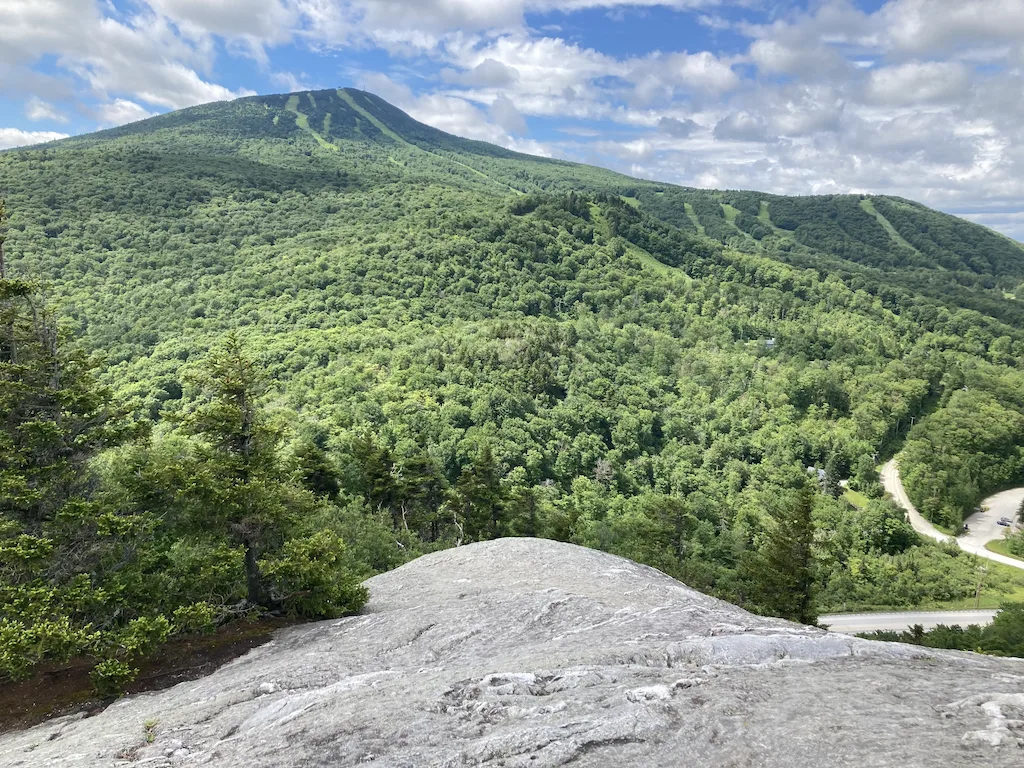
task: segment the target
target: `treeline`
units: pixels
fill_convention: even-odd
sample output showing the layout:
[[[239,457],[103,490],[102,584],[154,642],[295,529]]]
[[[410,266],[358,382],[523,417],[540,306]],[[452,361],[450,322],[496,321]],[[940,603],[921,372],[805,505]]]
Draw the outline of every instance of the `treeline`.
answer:
[[[926,632],[920,624],[902,632],[882,631],[860,635],[868,639],[907,643],[930,648],[969,651],[1001,656],[1024,657],[1024,603],[1003,603],[991,624],[985,626],[971,625],[965,627],[958,625],[940,625]]]

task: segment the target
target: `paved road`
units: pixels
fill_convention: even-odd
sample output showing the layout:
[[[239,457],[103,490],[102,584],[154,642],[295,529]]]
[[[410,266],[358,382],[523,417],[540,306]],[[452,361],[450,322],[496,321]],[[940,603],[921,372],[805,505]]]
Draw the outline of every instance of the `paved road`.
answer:
[[[972,531],[970,535],[953,539],[934,528],[916,509],[905,492],[895,459],[884,465],[882,472],[882,482],[888,492],[907,512],[912,527],[920,534],[939,541],[955,541],[963,550],[983,558],[1024,570],[1024,561],[991,552],[984,547],[985,543],[1002,536],[1005,529],[994,522],[1002,516],[1014,518],[1024,495],[1024,487],[994,495],[981,503],[983,507],[989,507],[990,512],[973,515],[967,521]]]
[[[982,502],[983,511],[972,515],[966,521],[970,532],[957,538],[961,547],[967,551],[984,550],[985,544],[991,541],[1002,539],[1008,529],[998,525],[998,519],[1005,517],[1016,521],[1024,496],[1024,488],[1016,488],[996,494]]]
[[[963,627],[973,624],[985,625],[991,623],[996,612],[992,610],[971,610],[967,611],[874,613],[829,615],[819,617],[819,624],[828,625],[832,631],[850,634],[880,630],[903,631],[916,624],[922,625],[926,630],[931,629],[940,624],[951,626],[957,624]]]

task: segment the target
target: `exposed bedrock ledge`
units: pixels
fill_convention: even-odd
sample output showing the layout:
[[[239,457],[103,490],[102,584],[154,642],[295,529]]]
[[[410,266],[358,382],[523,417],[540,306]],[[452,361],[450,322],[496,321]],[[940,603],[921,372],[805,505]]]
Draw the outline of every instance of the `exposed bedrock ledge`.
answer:
[[[0,766],[202,766],[288,768],[369,764],[377,766],[722,766],[1018,766],[1024,763],[1024,662],[865,641],[751,614],[687,588],[657,571],[608,554],[544,540],[506,539],[436,553],[368,581],[372,599],[360,616],[284,630],[275,640],[200,681],[120,701],[95,718],[66,718],[0,738]],[[154,743],[146,744],[145,723],[157,721]]]

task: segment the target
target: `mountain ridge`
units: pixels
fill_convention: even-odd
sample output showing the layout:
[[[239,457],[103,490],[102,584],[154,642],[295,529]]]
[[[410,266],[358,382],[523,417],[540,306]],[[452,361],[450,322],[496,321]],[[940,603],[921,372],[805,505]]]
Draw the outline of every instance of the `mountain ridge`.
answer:
[[[487,142],[460,137],[420,122],[369,91],[353,88],[339,88],[276,94],[257,95],[204,104],[148,118],[121,126],[78,136],[74,136],[37,146],[86,143],[158,131],[185,122],[200,122],[205,114],[219,111],[229,106],[243,108],[249,105],[264,107],[273,125],[278,127],[280,114],[272,114],[271,110],[275,108],[291,112],[297,120],[319,118],[321,127],[324,115],[322,102],[324,98],[332,100],[333,117],[339,105],[336,97],[341,97],[345,120],[340,125],[352,126],[351,119],[365,117],[368,111],[375,111],[389,129],[413,128],[409,136],[399,135],[400,140],[426,151],[425,146],[445,146],[454,150],[565,168],[580,168],[598,171],[624,184],[671,188],[693,193],[716,193],[720,195],[759,195],[765,199],[825,199],[844,198],[861,200],[879,198],[931,211],[918,202],[896,196],[856,193],[789,196],[745,190],[689,187],[633,177],[608,169],[560,159],[537,156],[504,148]],[[962,220],[966,224],[988,230],[985,226]],[[1024,246],[1011,238],[1011,242],[1024,252]],[[311,131],[295,123],[295,129]],[[341,137],[350,138],[352,133],[341,133]],[[311,102],[307,106],[303,101],[303,96]],[[339,124],[336,118],[332,127],[337,128]],[[311,113],[302,112],[309,107]]]

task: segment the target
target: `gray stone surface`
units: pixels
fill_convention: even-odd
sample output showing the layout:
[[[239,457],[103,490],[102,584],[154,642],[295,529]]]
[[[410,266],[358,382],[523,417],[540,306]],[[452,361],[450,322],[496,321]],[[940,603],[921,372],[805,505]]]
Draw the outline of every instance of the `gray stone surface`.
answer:
[[[369,581],[372,599],[361,616],[289,629],[269,643],[204,679],[157,693],[124,699],[94,718],[68,718],[0,738],[0,766],[220,766],[233,768],[345,766],[649,766],[1024,766],[1024,662],[874,643],[753,615],[689,589],[652,569],[606,554],[549,541],[508,539],[436,553]],[[155,719],[155,740],[147,745],[144,724]]]

